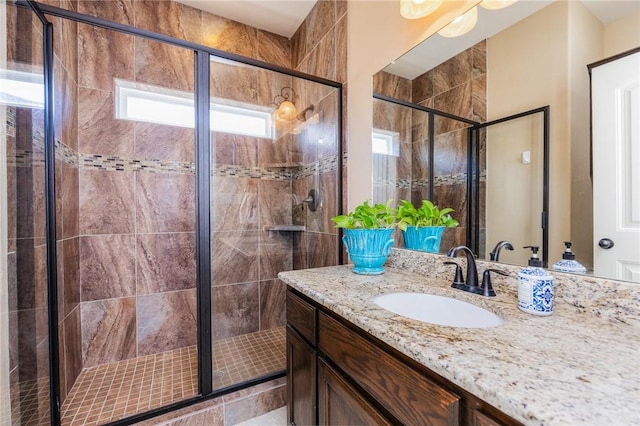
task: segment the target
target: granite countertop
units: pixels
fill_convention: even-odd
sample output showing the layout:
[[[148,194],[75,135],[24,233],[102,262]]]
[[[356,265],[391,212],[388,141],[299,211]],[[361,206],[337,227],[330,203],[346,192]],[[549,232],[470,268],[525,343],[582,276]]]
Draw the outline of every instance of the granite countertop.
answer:
[[[634,300],[612,304],[589,301],[589,291],[585,291],[584,303],[575,295],[581,282],[572,278],[556,280],[556,298],[553,316],[539,317],[520,311],[517,307],[517,293],[515,276],[493,282],[498,296],[491,299],[449,288],[453,270],[436,266],[421,268],[433,273],[423,274],[399,268],[404,264],[396,258],[381,276],[364,276],[351,273],[351,265],[285,272],[278,274],[284,282],[359,327],[459,386],[525,424],[564,425],[574,424],[593,425],[617,425],[640,424],[640,328],[637,322],[640,298],[632,286],[620,295],[628,298],[630,291]],[[478,305],[495,313],[506,320],[504,324],[496,328],[470,329],[438,326],[403,317],[378,307],[372,300],[377,295],[392,292],[421,292],[452,297]],[[608,295],[615,300],[614,289]],[[442,263],[438,258],[430,262]]]

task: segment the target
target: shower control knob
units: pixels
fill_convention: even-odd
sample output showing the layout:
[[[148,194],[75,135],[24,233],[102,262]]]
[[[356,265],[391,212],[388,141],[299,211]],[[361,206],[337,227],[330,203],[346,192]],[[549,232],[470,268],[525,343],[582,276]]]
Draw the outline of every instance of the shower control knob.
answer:
[[[615,245],[613,240],[612,240],[608,238],[604,238],[599,240],[598,244],[601,248],[606,249],[611,249]]]

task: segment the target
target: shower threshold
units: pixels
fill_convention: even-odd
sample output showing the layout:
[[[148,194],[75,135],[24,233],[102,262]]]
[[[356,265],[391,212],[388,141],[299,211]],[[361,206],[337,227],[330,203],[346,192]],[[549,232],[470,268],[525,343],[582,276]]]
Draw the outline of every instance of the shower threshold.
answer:
[[[197,352],[196,345],[162,353],[129,359],[86,369],[81,372],[62,407],[62,425],[99,425],[164,406],[196,395],[198,383],[197,374]],[[286,364],[285,327],[279,327],[262,331],[214,341],[213,348],[213,380],[214,390],[240,383],[278,371],[285,370]]]

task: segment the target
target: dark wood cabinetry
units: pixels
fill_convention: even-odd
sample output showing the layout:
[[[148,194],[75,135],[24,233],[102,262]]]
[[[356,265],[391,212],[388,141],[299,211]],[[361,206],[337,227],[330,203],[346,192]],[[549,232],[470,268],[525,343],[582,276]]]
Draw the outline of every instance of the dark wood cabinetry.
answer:
[[[416,425],[459,425],[482,426],[516,425],[520,423],[460,388],[343,319],[289,288],[287,292],[287,345],[288,403],[289,423],[297,425],[379,425],[393,424]]]

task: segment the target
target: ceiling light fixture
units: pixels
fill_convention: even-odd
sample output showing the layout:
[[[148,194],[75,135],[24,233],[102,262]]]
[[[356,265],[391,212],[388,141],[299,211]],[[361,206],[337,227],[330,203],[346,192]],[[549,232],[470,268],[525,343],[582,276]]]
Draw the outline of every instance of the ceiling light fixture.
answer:
[[[490,10],[496,10],[500,9],[505,8],[515,3],[518,0],[483,0],[479,5],[485,9]]]
[[[400,12],[403,17],[409,19],[417,19],[426,16],[431,13],[438,9],[441,4],[443,0],[400,0]]]
[[[464,14],[459,16],[446,26],[438,32],[439,35],[450,38],[460,36],[465,34],[475,27],[477,20],[477,7],[474,7],[468,11]]]

